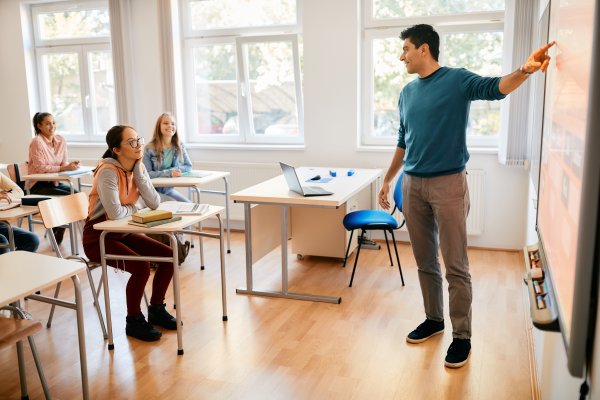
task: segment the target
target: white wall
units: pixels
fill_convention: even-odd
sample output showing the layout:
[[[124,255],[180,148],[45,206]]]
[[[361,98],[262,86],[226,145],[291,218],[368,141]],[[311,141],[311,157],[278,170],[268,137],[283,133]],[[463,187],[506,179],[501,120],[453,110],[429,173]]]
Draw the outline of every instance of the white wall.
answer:
[[[306,146],[304,150],[191,149],[192,160],[244,162],[275,162],[283,158],[293,164],[340,167],[349,166],[370,168],[387,166],[394,150],[377,151],[357,150],[356,145],[360,96],[359,89],[359,26],[359,0],[304,0],[304,86]],[[1,0],[0,5],[0,83],[3,95],[0,99],[0,115],[3,122],[0,132],[0,163],[24,161],[27,156],[27,147],[32,135],[31,116],[36,110],[29,110],[29,103],[36,100],[28,98],[27,91],[19,0]],[[531,231],[532,224],[527,222],[531,203],[528,199],[528,171],[514,167],[508,168],[498,164],[496,154],[473,153],[468,168],[486,171],[486,181],[484,235],[470,238],[470,245],[492,248],[520,249],[527,243],[527,230]],[[159,16],[156,0],[131,0],[132,14],[131,28],[133,41],[131,51],[134,71],[133,118],[137,131],[147,137],[151,134],[156,117],[163,111],[158,26]],[[535,350],[543,397],[549,399],[574,398],[579,382],[568,375],[562,343],[556,334],[546,334],[534,329]],[[96,158],[104,151],[105,145],[69,147],[71,158]],[[600,395],[592,390],[594,398],[599,399]]]
[[[356,145],[360,96],[359,89],[360,29],[358,0],[330,0],[326,2],[315,0],[305,0],[304,5],[304,51],[305,149],[289,151],[275,150],[217,149],[192,148],[190,152],[193,160],[251,162],[276,162],[283,158],[293,164],[341,167],[347,166],[371,168],[387,166],[393,154],[393,149],[375,151],[359,150]],[[29,110],[28,104],[33,100],[27,97],[24,53],[21,43],[20,2],[16,0],[5,0],[0,2],[0,82],[5,93],[0,102],[5,129],[0,132],[0,163],[16,162],[26,160],[28,144],[32,135],[31,116],[36,110]],[[485,207],[484,235],[470,237],[470,245],[493,248],[520,248],[524,243],[524,229],[526,209],[523,205],[527,190],[527,173],[523,169],[502,167],[496,160],[496,154],[472,154],[468,167],[486,170],[487,177]],[[131,19],[133,70],[133,121],[139,133],[150,137],[156,117],[163,111],[159,38],[159,20],[157,0],[131,0]],[[96,146],[72,145],[69,149],[70,157],[76,159],[96,158],[104,151],[104,144]]]
[[[305,127],[306,145],[304,150],[283,151],[277,150],[217,149],[192,148],[190,154],[194,161],[276,162],[284,158],[292,164],[341,167],[348,166],[370,168],[387,166],[393,154],[393,149],[368,151],[356,149],[359,107],[359,47],[360,41],[359,0],[305,0],[304,5],[304,75]],[[28,105],[31,100],[27,98],[24,53],[21,44],[21,29],[18,0],[2,0],[0,4],[0,82],[6,94],[0,101],[5,128],[0,132],[0,163],[23,161],[27,156],[27,146],[32,134],[31,116],[36,110],[29,110]],[[509,168],[499,165],[496,154],[472,154],[468,167],[486,170],[486,182],[484,235],[470,237],[470,245],[483,247],[515,249],[523,247],[526,209],[523,205],[527,190],[527,172],[519,168]],[[131,55],[133,59],[133,124],[140,134],[150,137],[157,116],[163,111],[159,38],[159,20],[157,0],[131,0]],[[76,159],[93,159],[102,155],[104,144],[96,146],[72,145],[69,149],[70,157]]]

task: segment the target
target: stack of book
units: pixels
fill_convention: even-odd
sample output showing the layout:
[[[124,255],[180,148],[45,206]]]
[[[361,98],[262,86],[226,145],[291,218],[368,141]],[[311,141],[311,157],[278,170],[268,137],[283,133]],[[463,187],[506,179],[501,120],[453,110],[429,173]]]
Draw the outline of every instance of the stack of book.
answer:
[[[174,217],[172,212],[163,210],[157,210],[159,209],[141,212],[134,213],[131,219],[128,223],[132,225],[144,227],[152,227],[176,221],[181,220],[182,216],[176,216]]]

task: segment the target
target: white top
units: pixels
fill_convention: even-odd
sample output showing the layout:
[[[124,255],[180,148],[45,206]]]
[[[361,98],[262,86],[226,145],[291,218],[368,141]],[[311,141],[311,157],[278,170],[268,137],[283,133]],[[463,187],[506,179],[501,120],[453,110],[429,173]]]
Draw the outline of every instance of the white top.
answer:
[[[295,169],[302,186],[319,186],[335,194],[334,195],[305,197],[300,194],[290,191],[283,175],[276,177],[235,193],[230,196],[235,202],[261,204],[275,204],[308,205],[326,207],[339,207],[364,188],[376,180],[382,173],[381,169],[355,169],[354,175],[348,177],[347,172],[351,168],[330,168],[336,171],[336,176],[326,183],[305,182],[310,178],[319,175],[323,178],[331,177],[329,173],[329,168],[300,167]]]
[[[210,206],[207,212],[203,213],[202,215],[186,216],[182,216],[182,219],[177,221],[152,227],[146,227],[136,226],[128,224],[132,217],[127,217],[116,220],[108,220],[98,223],[93,226],[95,230],[104,230],[114,232],[145,233],[168,232],[177,232],[197,223],[201,222],[222,212],[224,208],[220,206]]]
[[[4,306],[44,288],[54,285],[59,282],[85,271],[86,267],[84,263],[41,254],[22,251],[15,251],[0,255],[0,306]]]
[[[158,177],[150,180],[154,187],[191,187],[204,185],[219,179],[229,176],[230,172],[218,171],[194,170],[192,171],[200,176],[188,177],[184,176],[178,177]]]

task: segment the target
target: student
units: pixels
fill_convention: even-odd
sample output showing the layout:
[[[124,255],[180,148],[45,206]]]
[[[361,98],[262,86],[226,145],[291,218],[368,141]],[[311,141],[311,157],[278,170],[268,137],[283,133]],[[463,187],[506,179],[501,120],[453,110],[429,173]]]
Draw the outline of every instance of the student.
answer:
[[[13,226],[12,228],[15,246],[16,250],[22,250],[32,252],[36,252],[40,244],[38,236],[33,232]],[[0,173],[0,200],[5,200],[10,204],[15,199],[22,197],[24,194],[19,186],[4,174]],[[0,224],[0,244],[8,244],[9,240],[8,227],[4,224]],[[5,247],[0,249],[0,254],[4,254],[10,250]]]
[[[163,113],[158,118],[156,122],[153,137],[146,147],[143,162],[151,178],[160,177],[179,177],[182,173],[191,171],[192,165],[184,145],[180,141],[174,117],[169,113]],[[168,198],[165,200],[172,200],[189,202],[190,200],[176,191],[174,187],[163,187],[156,190]]]
[[[33,125],[36,135],[32,140],[29,147],[28,174],[51,173],[76,170],[79,167],[80,161],[68,161],[67,147],[66,140],[60,135],[56,134],[56,124],[52,114],[45,112],[37,112],[33,118]],[[24,188],[32,194],[58,196],[71,194],[71,187],[63,183],[48,181],[33,181],[27,180]],[[62,242],[64,232],[64,228],[53,228],[58,245]]]
[[[156,209],[160,203],[160,197],[150,182],[150,178],[142,162],[144,141],[132,127],[119,125],[111,128],[105,137],[108,147],[95,171],[90,198],[89,213],[85,223],[82,240],[85,252],[91,261],[100,262],[100,250],[99,239],[101,231],[93,229],[93,225],[108,219],[112,220],[128,217],[144,206]],[[141,310],[140,305],[150,273],[150,263],[145,261],[117,261],[116,266],[131,274],[126,289],[127,312],[126,321],[126,335],[145,341],[158,341],[163,334],[152,326],[157,325],[170,330],[177,329],[176,319],[165,310],[164,298],[173,274],[173,265],[169,262],[160,262],[154,276],[147,322]],[[159,257],[172,257],[171,248],[142,234],[122,234],[112,233],[105,236],[105,248],[107,253],[126,255],[143,255]]]
[[[443,279],[438,254],[438,240],[444,262],[449,295],[449,308],[453,339],[445,359],[445,367],[459,368],[467,363],[471,349],[471,315],[472,289],[467,252],[466,220],[469,209],[469,198],[465,168],[469,156],[466,144],[466,129],[470,102],[474,100],[500,100],[523,84],[533,72],[546,70],[550,59],[546,52],[555,42],[550,43],[535,51],[519,69],[503,77],[482,77],[461,68],[449,68],[438,65],[439,35],[430,25],[421,24],[402,30],[403,51],[399,59],[404,62],[408,73],[417,74],[418,78],[406,85],[400,94],[398,104],[400,119],[398,145],[378,196],[380,205],[387,210],[390,206],[388,196],[390,183],[402,166],[405,173],[402,184],[403,198],[403,211],[417,266],[426,320],[409,333],[406,339],[409,343],[420,343],[444,331],[443,292]]]

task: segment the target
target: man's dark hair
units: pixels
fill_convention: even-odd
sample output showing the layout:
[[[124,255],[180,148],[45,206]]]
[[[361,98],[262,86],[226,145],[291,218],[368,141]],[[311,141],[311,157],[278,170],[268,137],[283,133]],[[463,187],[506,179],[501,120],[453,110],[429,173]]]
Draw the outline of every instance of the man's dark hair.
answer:
[[[435,61],[438,61],[439,53],[439,44],[440,40],[438,34],[431,25],[423,24],[417,24],[402,31],[400,37],[403,40],[409,39],[414,44],[417,49],[424,44],[428,44],[430,52]]]

